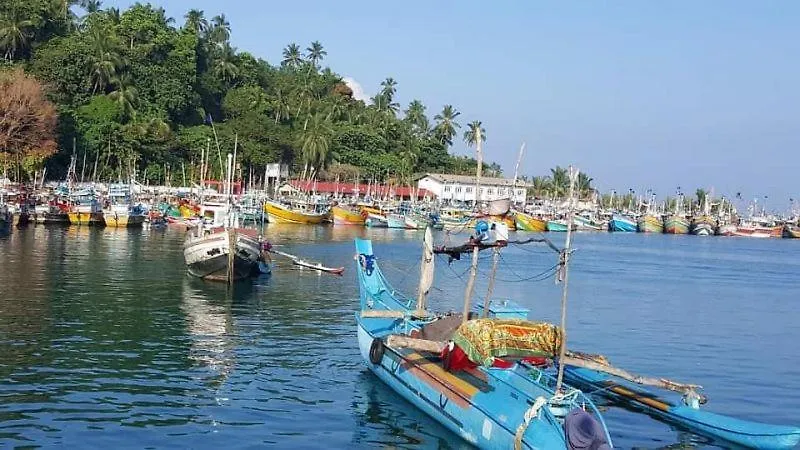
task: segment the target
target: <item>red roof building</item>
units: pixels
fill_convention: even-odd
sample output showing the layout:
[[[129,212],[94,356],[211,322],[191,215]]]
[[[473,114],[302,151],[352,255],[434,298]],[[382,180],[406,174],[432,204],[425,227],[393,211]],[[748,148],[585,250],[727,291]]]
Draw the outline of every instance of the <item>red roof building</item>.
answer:
[[[407,186],[372,185],[366,184],[345,183],[314,181],[306,181],[292,180],[287,182],[294,188],[305,193],[313,193],[325,195],[348,197],[358,197],[362,198],[368,195],[374,198],[397,198],[409,200],[415,193],[418,201],[426,197],[433,198],[432,194],[428,191],[424,189],[413,189]]]

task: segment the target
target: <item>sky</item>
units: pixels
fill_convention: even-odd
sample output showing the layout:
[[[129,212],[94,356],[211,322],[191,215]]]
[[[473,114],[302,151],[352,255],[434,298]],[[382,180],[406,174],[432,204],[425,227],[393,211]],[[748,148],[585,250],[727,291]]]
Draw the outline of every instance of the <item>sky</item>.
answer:
[[[431,118],[447,103],[459,109],[462,129],[473,120],[481,120],[486,131],[485,157],[502,165],[505,175],[511,178],[521,143],[527,143],[519,173],[532,176],[547,174],[551,167],[573,165],[590,175],[601,191],[653,190],[660,197],[702,188],[732,197],[739,193],[746,199],[758,198],[772,209],[787,209],[790,197],[800,198],[800,2],[791,1],[570,1],[405,1],[401,2],[345,1],[265,2],[261,1],[160,0],[154,1],[181,25],[188,8],[202,9],[208,18],[223,12],[232,25],[231,44],[277,65],[283,48],[293,41],[304,47],[318,39],[329,53],[323,63],[358,84],[369,97],[377,92],[386,76],[397,80],[397,100],[405,107],[413,98],[423,101]],[[458,154],[473,154],[460,139],[451,151]],[[127,7],[131,1],[106,1],[103,6]]]

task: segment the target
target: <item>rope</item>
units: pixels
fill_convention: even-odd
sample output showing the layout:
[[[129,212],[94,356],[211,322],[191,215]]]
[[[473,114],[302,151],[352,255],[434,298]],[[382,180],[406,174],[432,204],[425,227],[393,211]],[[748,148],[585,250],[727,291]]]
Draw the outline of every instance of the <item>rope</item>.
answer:
[[[544,397],[540,396],[536,398],[534,403],[524,414],[523,421],[516,430],[514,442],[514,450],[522,450],[522,444],[523,436],[533,418],[537,418],[542,407],[547,404],[547,400]]]

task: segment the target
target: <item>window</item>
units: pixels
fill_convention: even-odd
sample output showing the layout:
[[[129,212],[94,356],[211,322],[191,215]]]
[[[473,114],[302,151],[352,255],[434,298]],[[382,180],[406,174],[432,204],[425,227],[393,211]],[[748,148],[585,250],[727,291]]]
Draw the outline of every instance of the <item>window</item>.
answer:
[[[450,192],[451,190],[451,186],[445,186],[444,188],[444,192]]]
[[[517,189],[516,191],[516,195],[520,196],[523,195],[523,190],[521,189]]]
[[[498,188],[498,194],[500,195],[504,195],[506,193],[506,189],[504,188]]]
[[[466,187],[465,190],[468,193],[472,193],[473,188],[471,187]]]
[[[459,186],[455,188],[455,192],[458,193],[460,193],[462,191],[462,187]]]
[[[488,192],[489,195],[493,195],[494,194],[494,190],[493,188],[489,188],[487,192]]]

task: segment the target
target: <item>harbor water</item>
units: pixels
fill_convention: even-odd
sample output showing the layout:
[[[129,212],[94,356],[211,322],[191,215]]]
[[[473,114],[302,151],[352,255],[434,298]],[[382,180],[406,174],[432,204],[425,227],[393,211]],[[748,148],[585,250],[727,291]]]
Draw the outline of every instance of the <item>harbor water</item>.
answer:
[[[233,289],[188,277],[182,257],[182,231],[31,227],[0,237],[0,447],[129,448],[407,448],[469,448],[466,444],[405,401],[368,372],[357,350],[354,319],[358,296],[354,269],[353,237],[372,237],[379,263],[394,286],[412,293],[419,276],[421,232],[324,226],[268,226],[264,233],[279,249],[346,270],[342,277],[298,269],[279,259],[271,275],[236,284]],[[800,240],[760,239],[601,233],[576,235],[570,277],[568,340],[572,349],[604,354],[616,365],[638,373],[704,385],[710,411],[762,422],[797,425],[800,420],[800,331],[796,307],[800,298]],[[530,308],[534,319],[558,321],[561,288],[545,276],[558,257],[542,245],[510,246],[503,253],[494,294]],[[713,448],[721,445],[615,406],[602,408],[617,448]],[[469,262],[439,259],[429,304],[435,309],[460,309]],[[485,276],[476,287],[476,301],[482,301],[486,289]],[[487,274],[491,256],[487,253],[481,260],[481,274]],[[561,247],[565,234],[548,234]],[[451,244],[465,239],[466,235],[451,235]]]

